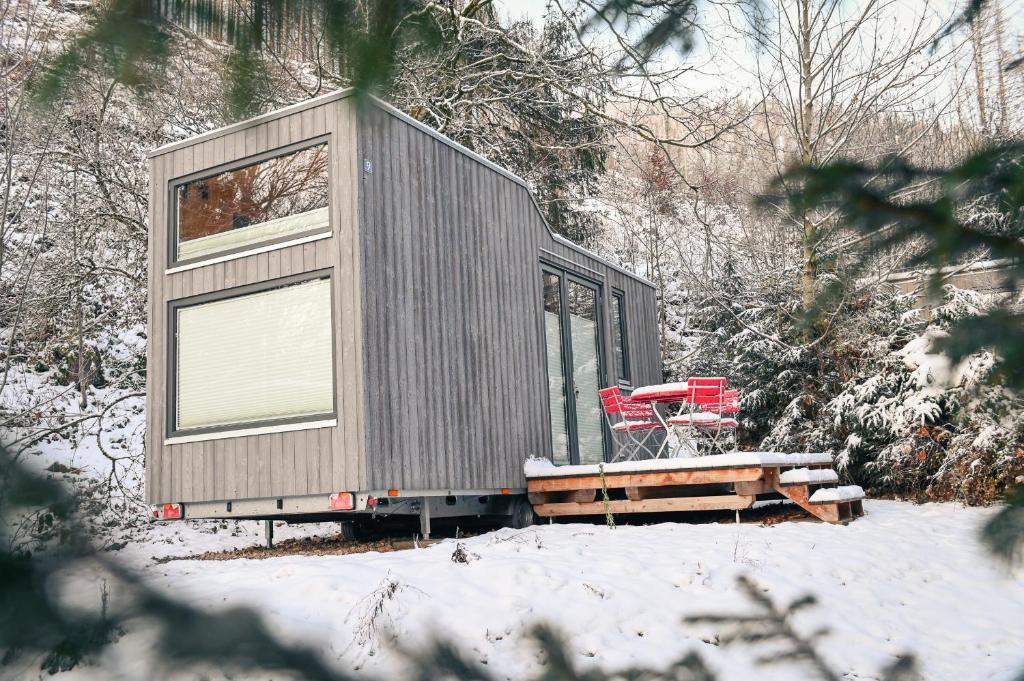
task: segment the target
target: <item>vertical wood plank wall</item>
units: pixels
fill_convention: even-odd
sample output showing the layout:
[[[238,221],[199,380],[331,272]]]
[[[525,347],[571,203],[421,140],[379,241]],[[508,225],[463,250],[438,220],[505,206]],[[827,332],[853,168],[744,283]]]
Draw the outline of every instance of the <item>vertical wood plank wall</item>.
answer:
[[[633,385],[659,383],[661,375],[654,289],[570,245],[552,238],[525,186],[383,109],[369,108],[359,118],[359,155],[372,163],[372,173],[361,172],[359,205],[362,280],[365,449],[370,489],[463,489],[525,486],[521,465],[528,456],[550,456],[546,354],[542,308],[541,258],[602,283],[607,385],[614,384],[610,308],[612,287],[624,292]]]
[[[146,458],[146,497],[150,503],[222,500],[309,494],[366,488],[366,472],[362,457],[363,431],[361,397],[363,393],[360,318],[356,206],[357,167],[355,109],[343,98],[212,136],[201,138],[194,144],[173,148],[151,159],[149,278],[149,323]],[[333,287],[338,426],[334,427],[166,445],[168,321],[166,317],[169,301],[330,267]],[[334,234],[329,238],[167,274],[168,182],[175,178],[327,134],[333,186],[330,211]]]
[[[551,450],[540,263],[541,259],[602,283],[607,385],[615,382],[611,332],[611,288],[624,291],[633,385],[651,384],[662,379],[653,288],[594,257],[551,236],[525,186],[383,109],[370,106],[361,112],[344,96],[294,113],[283,113],[172,149],[152,158],[146,484],[149,503],[230,500],[397,487],[404,490],[489,488],[524,485],[522,463],[529,456],[548,456]],[[338,427],[166,445],[168,321],[167,302],[327,267],[332,270],[337,384]],[[332,167],[332,237],[166,275],[169,181],[176,178],[328,133]],[[373,162],[373,173],[363,172],[363,158]]]

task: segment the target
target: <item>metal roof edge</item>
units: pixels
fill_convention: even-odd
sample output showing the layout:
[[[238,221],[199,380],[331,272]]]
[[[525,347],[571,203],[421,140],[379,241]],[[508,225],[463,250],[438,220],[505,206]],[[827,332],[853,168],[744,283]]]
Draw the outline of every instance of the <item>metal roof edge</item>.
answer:
[[[248,128],[252,126],[264,123],[333,101],[344,99],[354,94],[355,88],[350,87],[298,102],[283,108],[250,118],[178,141],[165,144],[147,153],[147,158],[153,158],[186,147]]]
[[[645,277],[615,264],[607,259],[579,245],[565,237],[550,230],[549,226],[549,231],[552,237],[556,242],[566,246],[578,252],[588,256],[600,262],[604,265],[624,275],[652,288],[657,288],[655,284]]]
[[[403,112],[390,104],[373,95],[369,95],[367,99],[380,109],[427,134],[448,146],[528,189],[529,188],[525,180],[507,169],[497,164],[446,136],[439,131]]]

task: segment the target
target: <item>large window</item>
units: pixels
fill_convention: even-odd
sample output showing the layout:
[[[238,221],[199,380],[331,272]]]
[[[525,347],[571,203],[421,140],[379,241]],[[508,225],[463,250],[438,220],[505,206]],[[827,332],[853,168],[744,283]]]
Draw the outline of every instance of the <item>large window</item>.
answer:
[[[605,460],[606,450],[604,419],[598,391],[603,384],[604,364],[603,347],[601,343],[601,289],[599,284],[548,265],[543,265],[543,300],[552,446],[552,459],[555,464],[578,463],[597,463]]]
[[[570,460],[570,452],[567,420],[568,416],[567,391],[563,350],[564,340],[562,329],[561,286],[561,276],[546,271],[543,275],[544,287],[544,309],[546,352],[549,381],[550,418],[553,452],[553,460],[555,464],[568,464]]]
[[[570,279],[567,283],[567,301],[572,362],[578,457],[580,463],[598,463],[604,460],[604,419],[600,397],[598,392],[602,385],[601,348],[599,318],[600,298],[596,287]]]
[[[329,229],[329,162],[326,142],[211,175],[188,180],[173,185],[175,225],[174,262],[199,260],[215,255],[242,250],[256,243],[279,241],[300,235]]]
[[[172,308],[173,358],[173,432],[183,434],[258,424],[295,422],[332,415],[334,408],[334,383],[330,279],[318,278],[222,299]]]
[[[628,358],[628,344],[627,329],[625,313],[624,294],[619,291],[614,291],[612,297],[612,329],[617,380],[621,384],[629,385],[631,383],[630,368]]]

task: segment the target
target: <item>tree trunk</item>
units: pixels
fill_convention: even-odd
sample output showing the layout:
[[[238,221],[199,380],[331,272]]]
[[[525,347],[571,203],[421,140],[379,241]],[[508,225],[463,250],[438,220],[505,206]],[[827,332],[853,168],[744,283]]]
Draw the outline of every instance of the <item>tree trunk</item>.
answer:
[[[77,380],[79,392],[79,408],[84,411],[88,406],[86,366],[84,354],[83,319],[84,291],[83,292],[84,281],[79,270],[79,242],[80,236],[77,219],[72,219],[72,259],[77,281],[75,292],[75,332],[77,339]],[[77,216],[78,178],[77,167],[73,172],[73,184],[74,190],[72,214]]]
[[[986,101],[986,96],[983,41],[984,35],[983,9],[971,20],[971,36],[976,85],[976,94],[980,125],[981,132],[987,134],[989,128]]]
[[[801,87],[800,142],[801,162],[805,167],[813,163],[814,157],[812,141],[813,94],[813,81],[811,52],[810,0],[800,0],[799,14],[800,48],[800,81]],[[810,215],[805,211],[802,215],[803,238],[802,247],[802,255],[803,265],[801,277],[802,301],[805,309],[810,309],[813,305],[815,297],[815,284],[817,273],[817,257],[816,252],[817,228]]]
[[[997,89],[999,109],[999,117],[996,130],[1001,137],[1005,134],[1008,122],[1009,111],[1006,87],[1004,75],[1004,69],[1009,59],[1004,46],[1004,24],[1001,6],[1001,2],[993,2],[995,26],[994,25],[997,51]]]

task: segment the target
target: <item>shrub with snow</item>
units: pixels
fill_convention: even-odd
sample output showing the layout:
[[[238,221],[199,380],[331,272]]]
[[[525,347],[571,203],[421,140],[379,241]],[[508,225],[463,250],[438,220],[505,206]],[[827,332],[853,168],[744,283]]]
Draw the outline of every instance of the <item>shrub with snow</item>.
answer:
[[[836,466],[846,478],[882,494],[906,495],[924,499],[957,499],[969,503],[985,503],[998,497],[1024,470],[1024,400],[1004,388],[987,382],[995,360],[989,352],[972,355],[954,367],[937,349],[951,324],[984,310],[993,302],[983,295],[946,286],[941,303],[929,310],[914,310],[912,297],[881,289],[843,304],[829,322],[831,326],[821,342],[807,344],[801,334],[796,293],[783,287],[775,288],[775,298],[754,306],[735,299],[729,311],[712,300],[700,310],[699,327],[712,332],[698,338],[696,351],[679,374],[725,375],[742,390],[741,443],[764,450],[836,452]]]

